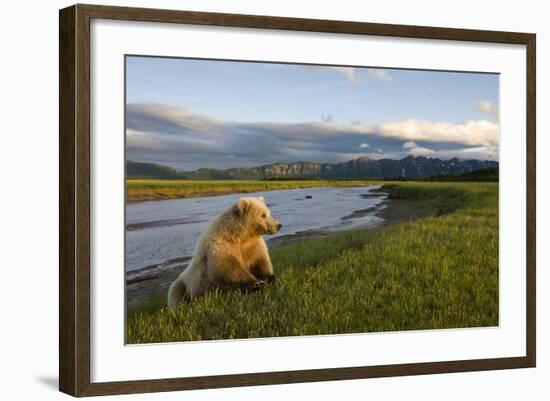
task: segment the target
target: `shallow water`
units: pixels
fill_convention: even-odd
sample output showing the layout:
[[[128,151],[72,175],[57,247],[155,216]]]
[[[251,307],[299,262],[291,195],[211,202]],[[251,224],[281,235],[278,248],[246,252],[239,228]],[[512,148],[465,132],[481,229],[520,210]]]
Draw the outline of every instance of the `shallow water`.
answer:
[[[280,232],[265,239],[312,231],[343,231],[361,227],[377,226],[382,220],[374,215],[374,211],[386,198],[385,194],[371,193],[380,186],[352,188],[319,188],[267,191],[248,194],[233,194],[220,196],[191,198],[133,203],[126,206],[126,270],[131,271],[166,262],[173,259],[191,256],[201,232],[209,220],[229,207],[242,196],[263,196],[271,210],[273,216],[279,220],[283,226]]]

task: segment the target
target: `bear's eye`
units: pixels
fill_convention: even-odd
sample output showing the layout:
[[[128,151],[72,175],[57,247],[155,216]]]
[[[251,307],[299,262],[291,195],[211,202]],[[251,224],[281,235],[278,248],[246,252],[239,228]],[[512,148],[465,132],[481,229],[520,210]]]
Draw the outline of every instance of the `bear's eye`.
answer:
[[[266,213],[264,213],[260,216],[263,218],[266,218]]]

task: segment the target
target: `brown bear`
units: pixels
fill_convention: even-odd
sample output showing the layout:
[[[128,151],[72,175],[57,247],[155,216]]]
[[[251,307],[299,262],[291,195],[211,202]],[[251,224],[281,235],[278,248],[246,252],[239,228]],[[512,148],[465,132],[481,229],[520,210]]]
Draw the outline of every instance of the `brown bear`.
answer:
[[[203,295],[213,288],[236,288],[246,291],[252,291],[259,288],[264,284],[274,281],[275,277],[272,265],[265,242],[262,236],[266,234],[275,234],[283,227],[276,219],[272,217],[263,197],[243,197],[227,210],[211,220],[201,235],[196,246],[193,257],[189,265],[170,286],[168,293],[168,307],[175,308],[183,298],[190,299]]]

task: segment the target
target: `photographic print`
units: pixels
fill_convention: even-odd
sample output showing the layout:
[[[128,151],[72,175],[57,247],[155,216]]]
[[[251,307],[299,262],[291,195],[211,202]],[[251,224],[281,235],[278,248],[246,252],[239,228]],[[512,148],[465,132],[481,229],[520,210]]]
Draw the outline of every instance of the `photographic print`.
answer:
[[[126,210],[125,258],[126,344],[134,344],[467,328],[499,326],[499,75],[495,73],[396,69],[364,66],[316,65],[127,55],[125,59]]]

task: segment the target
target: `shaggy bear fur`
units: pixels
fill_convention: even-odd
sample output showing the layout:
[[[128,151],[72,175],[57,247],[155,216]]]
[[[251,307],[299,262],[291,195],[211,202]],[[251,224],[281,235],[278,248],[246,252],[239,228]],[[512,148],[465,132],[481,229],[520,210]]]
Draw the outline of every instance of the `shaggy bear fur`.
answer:
[[[206,294],[211,288],[236,288],[246,291],[256,290],[267,282],[272,282],[275,278],[267,247],[262,236],[266,234],[274,234],[280,230],[281,225],[276,219],[272,217],[263,197],[253,198],[242,198],[227,210],[210,221],[198,240],[193,257],[189,265],[171,285],[168,294],[168,307],[175,308],[183,298],[190,299]]]

